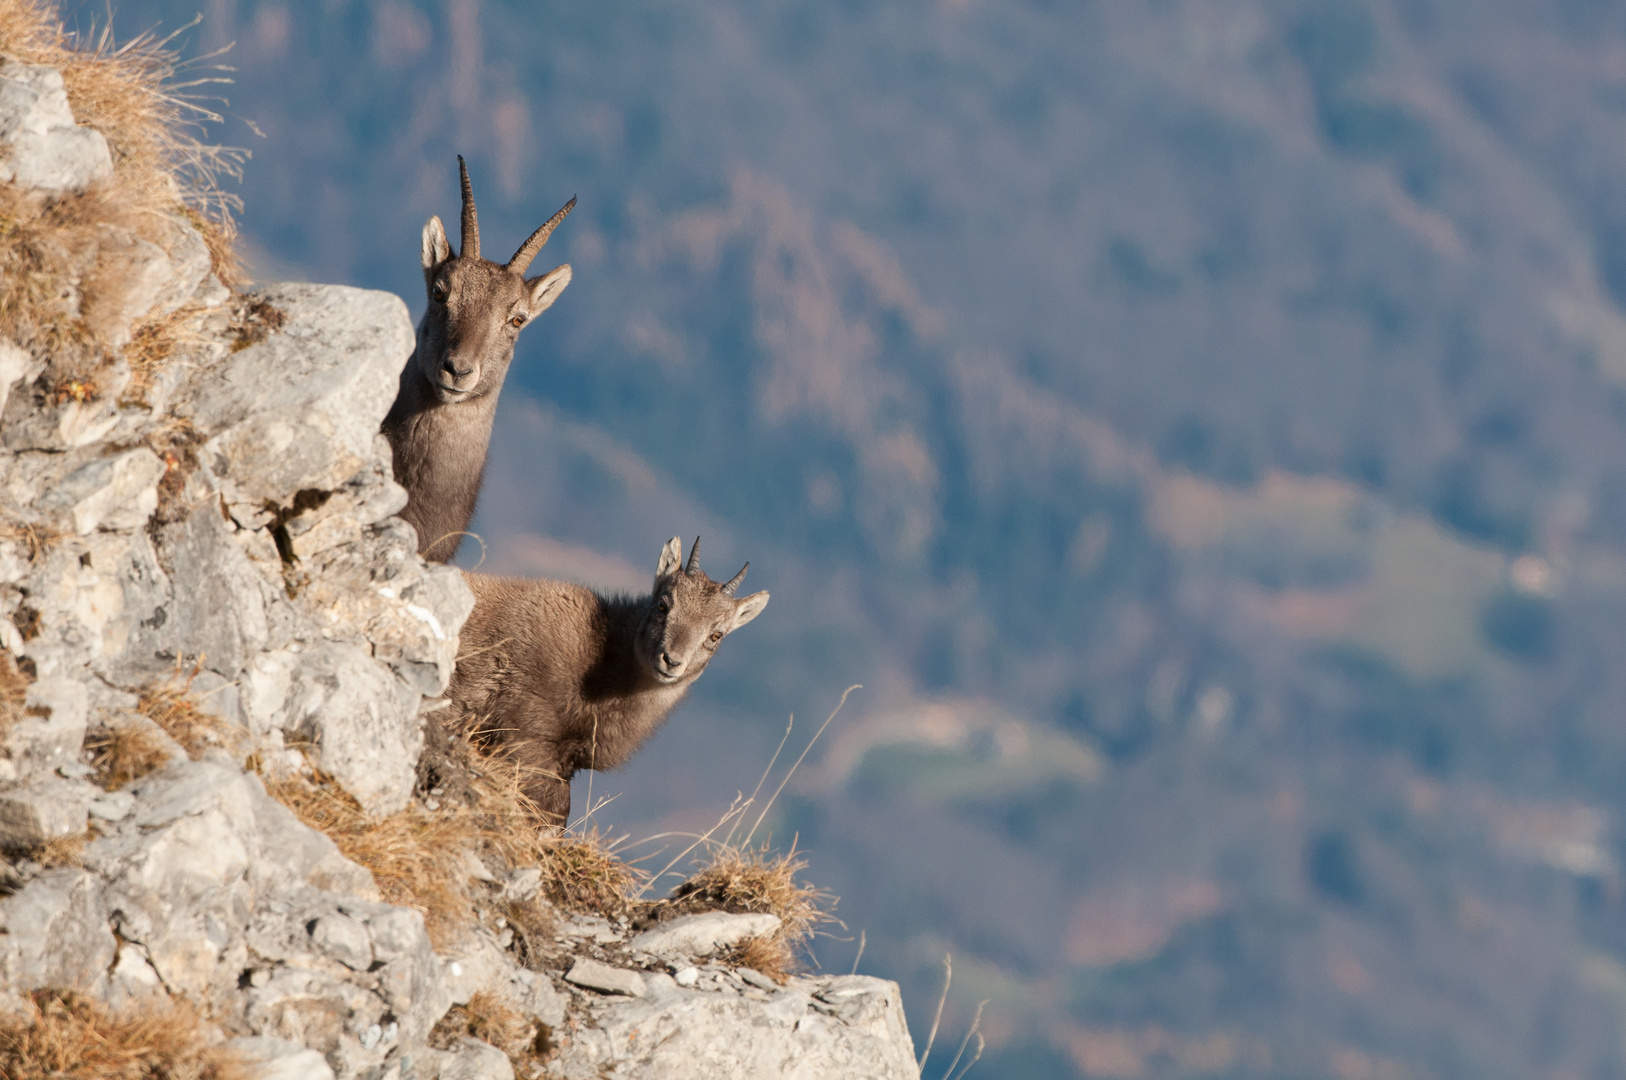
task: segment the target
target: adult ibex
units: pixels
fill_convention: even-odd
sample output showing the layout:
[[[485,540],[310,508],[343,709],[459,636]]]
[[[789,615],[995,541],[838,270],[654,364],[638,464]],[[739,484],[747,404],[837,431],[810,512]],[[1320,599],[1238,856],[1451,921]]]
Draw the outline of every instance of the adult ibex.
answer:
[[[569,824],[571,778],[581,769],[611,769],[623,764],[655,731],[709,663],[722,639],[760,614],[770,599],[765,590],[737,600],[733,595],[746,570],[724,583],[713,582],[698,566],[698,537],[685,567],[680,539],[673,537],[661,552],[651,595],[607,598],[581,586],[557,581],[504,578],[465,573],[477,602],[460,635],[460,657],[448,693],[455,713],[484,739],[504,747],[532,773],[526,789],[550,824]]]
[[[398,396],[381,426],[393,450],[395,476],[410,498],[401,516],[416,528],[420,555],[443,563],[453,556],[472,518],[483,475],[495,410],[520,330],[554,303],[572,279],[568,263],[528,281],[523,275],[552,232],[575,205],[575,197],[529,237],[505,266],[482,259],[475,203],[465,162],[459,155],[462,201],[461,250],[453,257],[440,218],[432,215],[422,233],[421,260],[428,292],[428,306],[417,329],[416,348],[400,376]]]

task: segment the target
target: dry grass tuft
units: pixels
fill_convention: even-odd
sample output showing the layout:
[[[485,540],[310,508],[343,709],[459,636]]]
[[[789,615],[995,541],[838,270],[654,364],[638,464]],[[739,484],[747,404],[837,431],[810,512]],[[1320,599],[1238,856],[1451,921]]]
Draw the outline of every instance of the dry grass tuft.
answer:
[[[437,946],[455,942],[476,920],[475,900],[468,888],[467,852],[504,867],[542,864],[548,839],[535,826],[532,806],[505,772],[493,769],[475,780],[479,797],[475,802],[431,811],[417,804],[385,817],[371,817],[330,778],[314,771],[311,776],[264,776],[267,790],[308,825],[329,836],[346,857],[370,869],[386,901],[423,910],[431,937]]]
[[[17,666],[8,652],[0,651],[0,733],[23,716],[28,686],[32,680]]]
[[[477,845],[479,832],[469,814],[432,813],[415,806],[388,816],[371,818],[354,799],[329,778],[317,772],[314,776],[264,777],[268,792],[291,810],[305,824],[326,834],[346,857],[370,870],[386,902],[415,907],[423,912],[432,941],[438,946],[453,943],[474,918],[474,908],[465,884],[467,873],[463,852]]]
[[[45,867],[81,867],[85,848],[96,835],[92,828],[79,833],[50,840],[19,853]]]
[[[8,1080],[250,1080],[252,1073],[238,1053],[207,1040],[205,1021],[196,1008],[181,999],[114,1012],[70,990],[41,990],[32,992],[22,1013],[0,1019],[0,1076]]]
[[[630,911],[630,898],[645,876],[615,856],[614,844],[595,833],[563,835],[541,824],[537,806],[524,795],[524,770],[506,758],[480,755],[464,744],[458,747],[460,775],[469,788],[468,799],[450,799],[433,811],[420,802],[388,816],[371,817],[334,781],[313,768],[308,775],[276,775],[260,770],[269,793],[305,823],[330,837],[346,857],[370,870],[385,900],[422,910],[432,941],[439,947],[457,942],[485,911],[505,919],[514,931],[514,947],[522,963],[539,964],[552,943],[553,921],[539,901],[501,903],[470,890],[467,852],[498,872],[531,865],[542,869],[542,894],[552,903],[613,918]]]
[[[549,900],[562,907],[612,918],[627,914],[631,909],[630,897],[636,893],[647,876],[639,868],[624,861],[615,853],[615,843],[599,833],[596,827],[588,832],[559,834],[544,849],[540,865],[543,871],[543,890]]]
[[[528,901],[511,900],[497,909],[513,933],[512,948],[519,963],[532,970],[544,970],[549,953],[553,950],[557,925],[550,909],[535,899]]]
[[[739,913],[771,912],[780,918],[785,935],[797,941],[807,938],[819,924],[834,920],[824,909],[834,898],[816,887],[797,880],[797,874],[809,864],[794,851],[772,856],[766,846],[759,849],[721,848],[706,867],[676,888],[665,903],[679,909],[673,914],[717,910]]]
[[[203,221],[217,275],[230,284],[237,268],[230,253],[237,199],[219,190],[221,176],[239,175],[242,152],[202,143],[195,134],[200,123],[219,118],[195,95],[201,86],[220,79],[190,78],[165,40],[149,32],[117,46],[106,29],[81,35],[67,32],[50,0],[0,0],[0,53],[60,69],[76,120],[103,133],[113,154],[114,175],[88,192],[56,199],[0,186],[0,333],[38,356],[50,357],[52,386],[77,379],[86,392],[95,392],[96,374],[112,357],[81,319],[74,290],[75,263],[101,225],[119,226],[164,247],[171,218]]]
[[[624,862],[615,851],[619,843],[596,830],[567,832],[543,824],[534,802],[523,793],[531,773],[501,751],[481,748],[472,724],[449,726],[432,724],[420,764],[420,786],[430,786],[447,802],[475,807],[502,807],[502,816],[516,821],[527,842],[521,849],[501,854],[508,867],[537,866],[543,871],[543,896],[564,908],[615,917],[629,912],[632,896],[647,881],[647,874]]]
[[[142,324],[134,330],[131,341],[124,348],[123,355],[131,371],[131,380],[123,392],[123,399],[130,402],[145,403],[154,378],[177,350],[189,346],[198,346],[211,339],[199,329],[199,316],[206,310],[195,304],[187,304],[161,317]]]
[[[733,961],[778,979],[802,967],[797,955],[820,925],[839,922],[829,912],[836,899],[832,894],[798,880],[797,875],[809,864],[794,851],[773,856],[766,845],[756,849],[721,846],[714,850],[710,864],[677,887],[669,897],[651,905],[642,923],[651,924],[686,914],[717,910],[735,913],[773,913],[781,919],[781,929],[769,938],[750,939],[736,948]]]
[[[4,507],[0,507],[0,540],[19,542],[26,548],[29,561],[34,562],[53,543],[61,539],[64,534],[52,529],[27,522],[6,514]],[[30,627],[24,625],[29,619],[29,614],[20,608],[13,615],[12,620],[24,634],[25,641],[31,639]],[[36,620],[38,612],[34,612],[33,616]]]
[[[180,213],[201,235],[209,252],[212,269],[221,283],[234,290],[248,281],[240,256],[235,247],[236,231],[231,212],[239,208],[236,200],[231,197],[213,219],[191,206],[183,206]],[[226,172],[236,176],[236,165]]]
[[[454,1049],[462,1037],[472,1037],[496,1047],[506,1053],[520,1076],[530,1075],[540,1068],[553,1049],[552,1031],[548,1025],[526,1016],[500,995],[485,991],[473,993],[467,1005],[455,1006],[444,1015],[430,1035],[429,1044],[438,1049]]]
[[[194,761],[211,749],[222,749],[234,756],[241,754],[247,733],[244,729],[199,707],[190,690],[192,679],[197,673],[196,668],[188,678],[146,688],[139,695],[137,710],[152,720],[182,746]]]
[[[95,768],[97,781],[106,791],[116,790],[162,767],[169,759],[169,753],[159,737],[150,729],[135,723],[123,723],[98,729],[89,734],[85,742],[91,765]]]
[[[783,985],[790,974],[798,970],[800,966],[791,946],[782,936],[773,935],[765,937],[751,937],[739,943],[729,950],[724,960],[734,966],[752,969]]]

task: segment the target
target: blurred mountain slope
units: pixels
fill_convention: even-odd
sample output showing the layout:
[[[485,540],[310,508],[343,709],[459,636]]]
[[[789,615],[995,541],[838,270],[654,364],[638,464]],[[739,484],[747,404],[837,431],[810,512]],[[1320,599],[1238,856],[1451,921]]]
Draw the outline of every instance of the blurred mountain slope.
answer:
[[[869,931],[864,967],[906,979],[920,1037],[945,947],[957,955],[954,1023],[992,993],[983,1076],[1620,1076],[1626,894],[1619,867],[1626,615],[1626,207],[1626,8],[1588,0],[1044,3],[527,5],[476,0],[210,0],[198,48],[237,41],[231,110],[265,129],[244,187],[246,231],[275,264],[421,298],[416,235],[427,214],[455,215],[454,153],[470,157],[487,246],[515,243],[572,193],[583,201],[543,255],[574,263],[576,283],[522,343],[503,406],[480,526],[492,566],[634,588],[672,532],[701,533],[714,572],[748,559],[774,600],[626,776],[595,780],[627,792],[605,812],[639,832],[709,825],[737,787],[749,792],[792,710],[803,733],[850,681],[866,683],[770,822],[778,839],[797,835],[852,926]],[[120,26],[179,25],[193,9],[146,0],[119,9]],[[830,941],[823,960],[844,968],[856,946]]]

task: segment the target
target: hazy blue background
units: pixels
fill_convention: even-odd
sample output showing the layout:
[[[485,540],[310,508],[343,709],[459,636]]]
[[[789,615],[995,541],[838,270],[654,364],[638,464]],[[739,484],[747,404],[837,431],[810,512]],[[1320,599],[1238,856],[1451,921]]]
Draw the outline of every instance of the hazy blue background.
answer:
[[[1182,0],[545,4],[480,0],[206,0],[192,53],[236,42],[227,140],[254,150],[242,190],[257,273],[390,288],[422,310],[417,233],[430,212],[456,220],[455,153],[469,157],[487,247],[500,258],[573,193],[582,201],[537,263],[572,262],[575,284],[522,342],[505,394],[481,521],[490,567],[638,588],[670,535],[703,533],[705,566],[774,592],[765,616],[731,641],[668,728],[625,773],[594,779],[595,795],[625,790],[599,817],[636,836],[706,826],[760,774],[792,711],[800,742],[850,683],[864,683],[775,809],[775,844],[797,840],[852,929],[868,931],[862,970],[901,980],[922,1039],[948,949],[957,975],[945,1028],[955,1038],[986,996],[984,1077],[1602,1078],[1626,1075],[1626,788],[1626,4],[1596,0]],[[122,33],[189,20],[196,0],[124,0],[115,18]],[[845,971],[856,944],[827,940],[820,959]]]

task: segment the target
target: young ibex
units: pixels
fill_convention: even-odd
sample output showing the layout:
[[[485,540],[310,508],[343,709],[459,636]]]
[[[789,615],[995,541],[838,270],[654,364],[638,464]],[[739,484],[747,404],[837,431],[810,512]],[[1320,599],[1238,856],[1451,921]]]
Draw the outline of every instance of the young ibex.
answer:
[[[381,427],[393,450],[395,478],[408,490],[409,502],[400,515],[416,528],[420,555],[444,563],[455,553],[472,518],[483,475],[497,401],[521,328],[552,305],[572,279],[568,263],[528,281],[523,277],[532,260],[576,202],[575,197],[527,239],[505,266],[481,258],[476,208],[466,166],[459,155],[462,202],[461,251],[453,257],[440,218],[431,216],[422,233],[421,257],[429,303],[417,331],[416,349],[400,376],[398,396]]]
[[[651,595],[607,598],[581,586],[550,580],[512,579],[465,573],[477,603],[460,636],[460,657],[448,693],[455,711],[479,736],[503,747],[533,773],[526,789],[550,824],[569,824],[571,778],[581,769],[612,769],[624,763],[655,731],[709,663],[722,639],[760,614],[770,599],[765,590],[737,600],[733,595],[747,569],[725,583],[714,582],[698,567],[698,537],[685,567],[680,539],[674,537],[662,550]]]

